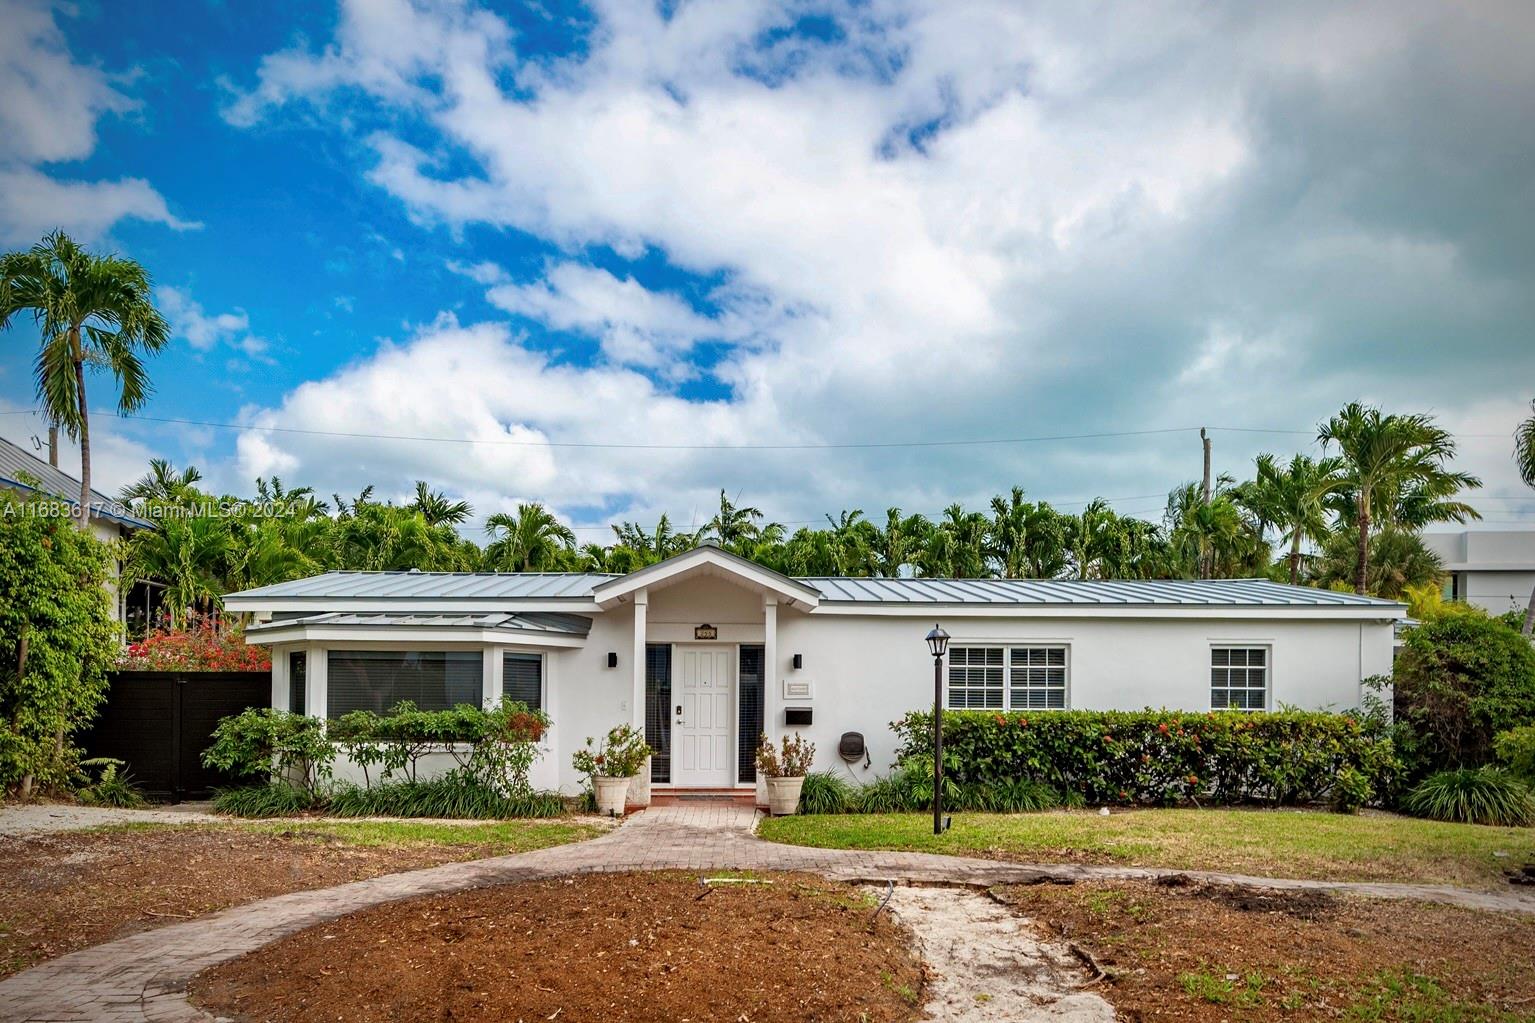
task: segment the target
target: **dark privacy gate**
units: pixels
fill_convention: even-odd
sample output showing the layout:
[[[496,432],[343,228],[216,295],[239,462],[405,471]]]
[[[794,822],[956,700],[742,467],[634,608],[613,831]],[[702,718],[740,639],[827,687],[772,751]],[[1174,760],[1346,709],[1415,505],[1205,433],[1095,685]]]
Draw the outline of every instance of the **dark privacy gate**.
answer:
[[[220,718],[251,708],[270,705],[272,676],[267,672],[170,672],[128,671],[112,673],[107,699],[92,728],[80,740],[88,757],[111,757],[125,761],[134,782],[149,795],[176,799],[206,796],[214,786],[231,784],[233,780],[202,766],[201,757]]]

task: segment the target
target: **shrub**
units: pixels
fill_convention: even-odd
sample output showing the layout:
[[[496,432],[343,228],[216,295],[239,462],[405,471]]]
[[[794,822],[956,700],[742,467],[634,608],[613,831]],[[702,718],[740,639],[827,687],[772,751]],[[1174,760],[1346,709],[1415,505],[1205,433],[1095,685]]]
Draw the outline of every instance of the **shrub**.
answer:
[[[25,498],[0,490],[0,652],[0,785],[0,790],[16,789],[25,799],[39,786],[64,786],[74,777],[79,752],[70,738],[90,721],[106,694],[108,669],[118,653],[117,632],[105,583],[110,576],[111,548],[78,528],[72,505],[45,497]]]
[[[914,811],[923,808],[913,797],[912,787],[905,771],[897,770],[891,774],[867,784],[858,789],[850,807],[861,813],[892,813]]]
[[[815,746],[796,732],[793,736],[783,735],[780,748],[776,748],[765,734],[761,737],[755,759],[757,769],[765,778],[805,777],[813,765]]]
[[[1402,806],[1411,815],[1437,820],[1503,826],[1522,826],[1535,822],[1535,798],[1524,783],[1497,768],[1484,767],[1477,769],[1459,769],[1438,772],[1423,781],[1410,792]]]
[[[1224,804],[1258,801],[1281,804],[1330,803],[1347,810],[1382,797],[1401,770],[1391,743],[1352,715],[1288,711],[1265,714],[1233,712],[1189,713],[1149,710],[1133,712],[1056,711],[1035,713],[945,712],[945,777],[973,800],[984,797],[996,804],[1004,787],[1021,781],[1047,785],[1065,802],[1170,805],[1194,799]],[[892,724],[900,739],[897,757],[912,770],[917,801],[931,800],[931,714],[915,712]]]
[[[119,772],[126,762],[115,758],[101,757],[88,759],[81,762],[81,768],[99,768],[99,776],[93,781],[89,781],[77,790],[78,799],[89,805],[123,808],[140,808],[148,803],[126,772]]]
[[[213,734],[213,744],[203,753],[202,760],[205,765],[243,780],[286,782],[312,794],[318,791],[321,782],[330,777],[336,748],[326,737],[323,723],[317,719],[268,708],[250,708],[240,714],[221,719]]]
[[[331,815],[342,817],[466,818],[471,819],[540,818],[561,816],[565,811],[564,799],[556,792],[533,791],[504,792],[478,782],[470,776],[456,771],[432,781],[382,784],[370,788],[348,787],[337,790],[328,801],[327,810]]]
[[[259,818],[296,815],[320,806],[322,801],[315,793],[284,782],[264,784],[219,790],[214,794],[213,807],[218,812],[241,817]]]
[[[834,772],[828,770],[811,772],[805,775],[801,792],[799,808],[802,814],[835,814],[847,812],[853,804],[856,797],[855,787]]]
[[[1491,760],[1493,739],[1499,732],[1535,723],[1535,648],[1513,626],[1474,607],[1452,605],[1408,632],[1393,672],[1397,714],[1422,740],[1428,768],[1483,765]]]
[[[592,736],[587,738],[583,749],[577,751],[572,758],[574,768],[589,778],[600,777],[632,777],[640,771],[646,759],[656,752],[645,743],[643,732],[631,725],[619,725],[609,730],[600,747]]]
[[[1530,786],[1535,786],[1535,725],[1502,731],[1494,738],[1494,748],[1496,755],[1510,773]]]

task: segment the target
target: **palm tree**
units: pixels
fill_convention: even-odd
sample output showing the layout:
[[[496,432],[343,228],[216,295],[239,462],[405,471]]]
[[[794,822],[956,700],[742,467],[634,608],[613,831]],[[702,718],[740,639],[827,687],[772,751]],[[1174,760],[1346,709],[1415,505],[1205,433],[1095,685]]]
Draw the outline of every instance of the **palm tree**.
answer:
[[[985,578],[992,574],[986,558],[987,537],[991,522],[980,512],[966,512],[958,502],[944,509],[944,516],[932,528],[925,547],[918,555],[918,566],[924,576],[956,578]]]
[[[432,491],[424,480],[416,480],[414,501],[407,507],[422,514],[429,525],[460,525],[472,515],[472,507],[465,501],[452,501],[442,491]]]
[[[168,609],[173,629],[183,626],[188,611],[209,612],[221,605],[221,595],[225,590],[231,539],[230,520],[210,514],[163,516],[158,528],[137,531],[130,542],[124,576],[133,579],[154,579],[166,585],[163,607]]]
[[[1409,587],[1441,586],[1444,572],[1441,559],[1424,544],[1420,534],[1388,524],[1371,536],[1368,566],[1367,592],[1386,599],[1400,599]],[[1357,539],[1354,530],[1346,526],[1337,530],[1324,541],[1316,572],[1316,582],[1325,587],[1350,586],[1356,569]]]
[[[1234,491],[1237,501],[1249,509],[1262,525],[1275,528],[1288,548],[1288,568],[1290,585],[1299,585],[1302,543],[1320,543],[1329,533],[1328,499],[1344,485],[1341,460],[1337,458],[1314,459],[1300,454],[1293,456],[1287,466],[1279,464],[1272,454],[1258,455],[1256,462],[1256,479]]]
[[[37,393],[50,422],[61,425],[81,449],[80,529],[89,529],[91,497],[91,447],[85,364],[108,367],[118,382],[118,412],[129,413],[143,406],[151,389],[139,354],[157,352],[169,341],[170,327],[152,303],[150,275],[138,262],[116,256],[97,256],[87,252],[58,230],[26,252],[13,252],[0,257],[0,330],[4,330],[16,315],[30,312],[42,338],[35,364]]]
[[[1520,424],[1514,433],[1515,449],[1515,459],[1519,474],[1526,485],[1535,488],[1535,414]],[[1526,636],[1530,636],[1535,628],[1535,591],[1533,589],[1521,631]],[[1535,413],[1535,400],[1531,401],[1531,410]]]
[[[526,572],[556,570],[563,565],[575,549],[576,539],[574,532],[559,520],[540,503],[520,503],[515,514],[495,513],[486,520],[486,533],[498,538],[485,550],[485,561],[497,569]]]
[[[694,534],[674,531],[667,515],[662,513],[653,531],[647,532],[637,523],[626,521],[612,528],[618,541],[618,547],[628,550],[627,560],[632,566],[631,570],[657,563],[696,546],[698,537]]]
[[[1427,522],[1479,518],[1474,508],[1447,500],[1461,489],[1480,486],[1481,480],[1469,474],[1447,470],[1457,448],[1451,433],[1437,426],[1431,416],[1420,414],[1384,414],[1377,408],[1353,401],[1319,428],[1317,438],[1325,449],[1335,444],[1344,463],[1344,486],[1337,494],[1345,499],[1339,511],[1356,532],[1354,592],[1367,593],[1371,534],[1377,512],[1385,513],[1389,525],[1411,495],[1420,495],[1421,501],[1413,505],[1414,528]]]
[[[168,459],[152,458],[150,462],[150,471],[133,483],[123,488],[119,496],[123,502],[158,500],[174,504],[183,504],[199,496],[195,486],[203,478],[197,467],[191,466],[178,473]]]
[[[738,552],[761,531],[756,521],[763,517],[762,511],[754,507],[734,505],[722,488],[720,492],[720,507],[718,512],[704,527],[704,534],[711,534],[724,549]]]
[[[990,547],[992,555],[997,558],[1003,578],[1021,578],[1027,576],[1028,518],[1035,507],[1024,500],[1024,489],[1020,486],[1013,486],[1007,499],[997,495],[991,499],[992,520],[990,530]]]
[[[903,516],[899,508],[888,508],[885,528],[878,530],[871,553],[871,567],[875,574],[890,578],[899,577],[904,566],[911,563],[916,553],[924,547],[933,527],[925,517],[919,514]]]

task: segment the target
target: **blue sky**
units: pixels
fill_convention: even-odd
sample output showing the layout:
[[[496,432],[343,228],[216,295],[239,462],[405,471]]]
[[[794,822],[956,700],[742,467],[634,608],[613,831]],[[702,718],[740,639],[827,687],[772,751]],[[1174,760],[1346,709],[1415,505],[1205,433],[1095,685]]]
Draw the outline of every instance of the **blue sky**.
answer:
[[[597,537],[612,518],[702,517],[721,486],[791,523],[848,507],[936,512],[953,498],[975,503],[1012,485],[1066,504],[1105,494],[1124,511],[1155,517],[1166,490],[1199,471],[1198,425],[1215,426],[1217,466],[1241,476],[1257,451],[1305,448],[1316,422],[1348,399],[1435,413],[1462,435],[1462,464],[1488,481],[1477,499],[1492,525],[1535,519],[1535,499],[1512,474],[1507,436],[1535,393],[1531,66],[1522,48],[1535,23],[1527,5],[1335,4],[1136,4],[1092,9],[986,2],[477,4],[458,0],[111,4],[0,0],[13,31],[0,47],[0,245],[25,246],[54,225],[146,264],[179,336],[153,364],[153,418],[230,424],[101,421],[98,464],[108,486],[127,481],[151,454],[199,465],[220,488],[247,493],[257,474],[349,494],[368,482],[402,496],[422,477],[488,513],[536,498]],[[0,435],[31,436],[30,333],[18,324],[0,342]],[[927,442],[1064,436],[1073,439],[932,447]],[[803,450],[720,450],[710,445],[808,445]]]

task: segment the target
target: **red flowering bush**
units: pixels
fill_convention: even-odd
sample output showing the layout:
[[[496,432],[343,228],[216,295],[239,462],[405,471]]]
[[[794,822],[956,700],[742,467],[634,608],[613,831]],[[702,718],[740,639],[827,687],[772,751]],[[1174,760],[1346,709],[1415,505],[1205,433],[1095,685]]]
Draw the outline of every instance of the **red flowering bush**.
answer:
[[[174,629],[167,625],[157,629],[143,640],[126,647],[117,665],[119,669],[158,671],[268,671],[272,665],[268,648],[246,645],[242,626],[222,619],[220,615],[193,615],[182,629]]]

